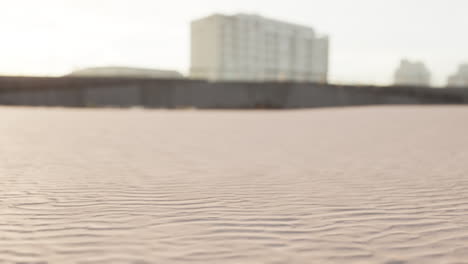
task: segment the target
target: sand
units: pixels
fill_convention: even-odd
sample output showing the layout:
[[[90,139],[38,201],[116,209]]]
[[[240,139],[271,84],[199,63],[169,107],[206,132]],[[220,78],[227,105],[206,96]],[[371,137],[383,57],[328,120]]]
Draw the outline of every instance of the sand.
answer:
[[[390,106],[288,111],[227,111],[97,110],[27,108],[0,108],[0,263],[330,263],[468,263],[468,107],[432,106]]]

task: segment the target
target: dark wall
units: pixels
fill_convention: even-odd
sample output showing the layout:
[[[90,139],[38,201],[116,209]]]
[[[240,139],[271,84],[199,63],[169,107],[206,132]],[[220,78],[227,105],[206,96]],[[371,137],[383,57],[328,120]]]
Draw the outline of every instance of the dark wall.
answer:
[[[103,107],[107,106],[122,107],[140,106],[154,108],[300,108],[385,104],[468,104],[468,89],[451,88],[441,89],[418,87],[386,87],[364,86],[342,86],[305,83],[285,83],[210,82],[194,80],[166,80],[115,78],[71,78],[0,77],[0,104],[7,105],[50,106],[91,107]]]

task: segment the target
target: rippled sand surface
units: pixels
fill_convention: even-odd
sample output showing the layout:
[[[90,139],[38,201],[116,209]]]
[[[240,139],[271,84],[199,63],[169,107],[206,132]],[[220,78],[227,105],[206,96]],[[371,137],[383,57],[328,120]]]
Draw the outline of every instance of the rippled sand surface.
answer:
[[[0,108],[0,263],[346,263],[468,263],[468,107],[373,107],[288,111],[204,111],[86,110],[23,108]]]

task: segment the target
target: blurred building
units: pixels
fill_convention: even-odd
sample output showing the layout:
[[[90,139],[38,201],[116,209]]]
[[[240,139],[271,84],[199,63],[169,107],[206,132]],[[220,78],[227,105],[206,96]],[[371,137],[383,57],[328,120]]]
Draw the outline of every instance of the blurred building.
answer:
[[[161,70],[140,68],[120,67],[95,67],[91,68],[87,68],[74,71],[67,76],[80,77],[112,77],[135,78],[157,78],[178,79],[183,78],[182,74],[176,71],[168,70]]]
[[[255,15],[240,14],[231,16],[217,14],[199,20],[193,21],[191,25],[191,65],[190,74],[192,78],[215,80],[223,80],[272,81],[302,81],[327,83],[329,52],[329,39],[325,36],[318,36],[312,28],[278,21]]]
[[[462,64],[464,65],[460,65],[457,73],[453,75],[448,78],[447,86],[452,87],[468,87],[468,64]]]
[[[411,62],[407,60],[402,60],[399,67],[396,71],[394,77],[394,81],[395,85],[399,85],[422,86],[430,86],[431,80],[431,75],[429,71],[425,65],[421,62]]]

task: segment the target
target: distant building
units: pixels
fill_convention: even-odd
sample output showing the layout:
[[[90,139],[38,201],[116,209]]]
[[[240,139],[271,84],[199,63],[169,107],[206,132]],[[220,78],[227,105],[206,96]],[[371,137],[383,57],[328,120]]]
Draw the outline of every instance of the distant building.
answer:
[[[74,71],[67,76],[82,77],[112,77],[135,78],[159,78],[178,79],[183,78],[182,74],[176,71],[166,70],[160,70],[139,68],[121,67],[95,67],[91,68],[87,68]]]
[[[431,75],[429,71],[425,65],[421,62],[411,62],[407,60],[402,60],[399,67],[396,71],[394,77],[394,81],[395,85],[423,86],[430,86],[431,80]]]
[[[468,64],[462,64],[464,65],[460,65],[457,73],[453,75],[448,78],[447,86],[452,87],[468,87]]]
[[[191,22],[191,62],[190,77],[210,80],[255,81],[301,81],[327,83],[329,52],[329,39],[325,36],[318,36],[312,28],[278,21],[255,15],[240,14],[231,16],[217,14]]]

